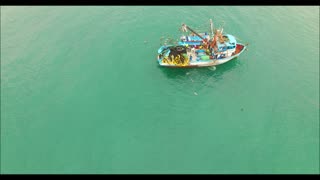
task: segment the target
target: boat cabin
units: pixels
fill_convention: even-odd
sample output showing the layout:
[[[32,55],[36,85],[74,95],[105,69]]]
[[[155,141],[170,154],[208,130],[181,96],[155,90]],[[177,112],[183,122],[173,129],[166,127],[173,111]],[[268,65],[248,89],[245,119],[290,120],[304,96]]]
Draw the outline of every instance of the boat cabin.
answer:
[[[237,43],[235,38],[234,37],[234,36],[227,34],[222,36],[223,38],[223,40],[221,41],[217,41],[217,43],[218,51],[221,52],[234,49],[236,48],[236,43]]]
[[[233,36],[229,34],[226,34],[221,37],[224,39],[221,39],[217,40],[217,51],[215,52],[213,52],[213,54],[217,59],[225,57],[232,56],[232,54],[234,54],[236,50],[236,46],[237,42],[234,36]]]

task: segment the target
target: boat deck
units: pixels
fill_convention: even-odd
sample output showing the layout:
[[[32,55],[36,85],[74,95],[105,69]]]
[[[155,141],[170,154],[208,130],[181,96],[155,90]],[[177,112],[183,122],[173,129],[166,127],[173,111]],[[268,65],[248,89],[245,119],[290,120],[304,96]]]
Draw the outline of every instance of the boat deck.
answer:
[[[195,50],[188,49],[187,51],[187,55],[190,60],[190,56],[192,56],[192,60],[189,63],[189,65],[183,66],[177,65],[163,64],[161,63],[162,66],[182,68],[195,67],[203,67],[214,66],[218,65],[223,64],[239,56],[246,48],[246,46],[242,44],[237,44],[236,46],[236,50],[231,54],[233,55],[222,58],[215,59],[199,60],[197,62],[197,53],[195,52],[196,48]]]
[[[190,60],[190,62],[196,62],[197,60],[197,55],[194,53],[190,51],[191,52],[187,52],[187,55]],[[190,57],[191,55],[192,59],[191,61]]]

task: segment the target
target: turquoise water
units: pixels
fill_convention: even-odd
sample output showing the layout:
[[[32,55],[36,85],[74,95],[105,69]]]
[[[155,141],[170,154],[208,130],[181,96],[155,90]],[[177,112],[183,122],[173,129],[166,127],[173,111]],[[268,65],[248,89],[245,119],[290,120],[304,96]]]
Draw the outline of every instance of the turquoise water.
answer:
[[[144,6],[104,6],[8,7],[1,6],[1,173],[273,173],[319,173],[319,6],[310,7],[288,6],[249,6],[210,6],[160,7]],[[195,29],[207,28],[211,17],[216,25],[224,24],[224,31],[233,34],[244,43],[249,43],[248,49],[237,59],[212,69],[168,69],[159,67],[156,61],[157,50],[161,42],[160,38],[179,37],[178,29],[183,22]]]

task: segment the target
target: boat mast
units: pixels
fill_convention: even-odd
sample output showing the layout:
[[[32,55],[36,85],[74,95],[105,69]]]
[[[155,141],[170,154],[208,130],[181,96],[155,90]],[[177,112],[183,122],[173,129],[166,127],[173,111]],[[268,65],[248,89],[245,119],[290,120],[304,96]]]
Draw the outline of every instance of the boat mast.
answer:
[[[211,18],[210,20],[210,26],[212,35],[213,37],[213,23]]]

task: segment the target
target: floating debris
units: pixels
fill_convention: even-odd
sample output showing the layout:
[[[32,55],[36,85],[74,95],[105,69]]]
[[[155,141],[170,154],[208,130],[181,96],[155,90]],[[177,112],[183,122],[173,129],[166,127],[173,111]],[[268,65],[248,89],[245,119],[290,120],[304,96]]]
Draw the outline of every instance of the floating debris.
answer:
[[[193,92],[195,93],[193,94],[197,96],[198,95],[197,92]]]

